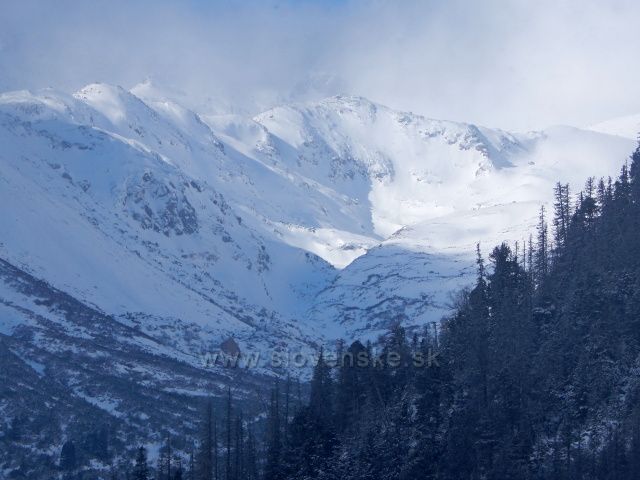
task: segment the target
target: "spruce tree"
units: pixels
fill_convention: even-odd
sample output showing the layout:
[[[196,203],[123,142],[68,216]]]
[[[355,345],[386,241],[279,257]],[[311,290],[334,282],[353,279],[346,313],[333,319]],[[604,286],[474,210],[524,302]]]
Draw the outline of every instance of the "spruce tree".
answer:
[[[196,480],[196,473],[195,456],[193,451],[193,447],[191,447],[191,449],[189,453],[189,465],[187,475],[188,480]]]
[[[279,387],[277,379],[275,385],[271,392],[271,397],[267,421],[267,445],[266,460],[264,476],[264,480],[279,480],[283,477],[281,468],[282,458],[282,444],[280,418],[279,396]]]
[[[235,427],[234,464],[234,478],[237,480],[242,480],[244,477],[244,454],[243,450],[244,444],[244,438],[242,414],[241,410],[236,418]]]
[[[333,406],[332,402],[333,384],[329,367],[326,362],[324,356],[324,349],[321,347],[318,360],[315,366],[311,382],[311,390],[309,406],[315,415],[322,419],[323,422],[329,424]]]
[[[537,242],[535,254],[535,276],[537,284],[542,284],[547,277],[549,265],[549,253],[548,230],[545,215],[545,209],[543,205],[540,209],[537,231]]]
[[[258,455],[255,438],[251,426],[249,426],[244,449],[245,453],[245,474],[246,480],[258,480],[259,475],[258,470]]]
[[[233,479],[232,474],[231,452],[232,436],[232,398],[231,389],[229,385],[227,393],[226,425],[226,436],[225,469],[225,479],[229,480]]]
[[[554,196],[554,216],[553,220],[554,230],[554,241],[556,249],[560,249],[564,247],[566,243],[571,215],[569,188],[569,184],[563,185],[559,182],[555,185]]]
[[[174,474],[171,478],[170,476],[170,480],[183,480],[184,476],[184,473],[182,465],[182,459],[181,457],[177,457],[175,463],[174,462],[175,468]]]
[[[205,406],[204,413],[204,417],[201,428],[198,454],[197,457],[197,466],[198,478],[201,480],[211,480],[215,478],[217,480],[217,476],[214,477],[214,451],[216,447],[216,439],[214,438],[215,418],[213,408],[213,403],[212,399],[208,399]]]
[[[631,163],[629,169],[629,173],[631,185],[631,189],[633,200],[636,203],[640,202],[640,140],[636,149],[633,153],[631,157]]]
[[[133,473],[133,480],[149,480],[149,474],[147,460],[147,452],[145,447],[140,446],[137,451]]]
[[[60,456],[60,468],[67,471],[75,469],[77,465],[76,454],[76,450],[73,441],[69,440],[63,444]]]

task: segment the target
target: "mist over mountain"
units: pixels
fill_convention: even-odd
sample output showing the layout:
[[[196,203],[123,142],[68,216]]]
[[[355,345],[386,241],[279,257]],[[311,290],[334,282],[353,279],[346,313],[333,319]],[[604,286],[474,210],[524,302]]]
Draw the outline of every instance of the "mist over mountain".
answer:
[[[640,77],[634,61],[640,36],[636,27],[640,7],[632,0],[599,1],[531,2],[490,0],[480,3],[458,0],[447,1],[331,0],[202,1],[188,0],[179,4],[161,0],[79,2],[75,0],[54,2],[8,0],[3,3],[0,18],[0,91],[53,87],[70,93],[96,81],[121,85],[128,90],[147,77],[182,93],[189,101],[180,104],[219,113],[256,113],[294,101],[316,100],[338,94],[360,95],[398,110],[417,112],[431,118],[445,119],[522,131],[545,128],[556,123],[583,126],[640,112],[640,97],[636,87]]]

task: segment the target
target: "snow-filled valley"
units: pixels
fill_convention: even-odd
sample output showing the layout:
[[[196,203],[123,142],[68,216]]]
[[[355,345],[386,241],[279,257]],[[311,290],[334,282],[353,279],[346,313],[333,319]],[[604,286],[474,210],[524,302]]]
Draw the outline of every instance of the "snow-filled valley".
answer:
[[[42,409],[52,394],[60,404],[60,424],[73,408],[90,409],[100,416],[128,419],[122,425],[137,434],[154,420],[138,420],[144,409],[144,397],[132,397],[133,385],[145,385],[156,402],[151,417],[180,419],[175,406],[224,387],[227,376],[238,378],[239,397],[255,394],[252,388],[274,374],[268,364],[247,373],[202,366],[202,353],[218,350],[222,342],[232,337],[242,352],[312,352],[339,339],[374,339],[398,320],[410,327],[436,322],[451,310],[451,295],[474,279],[475,243],[480,242],[485,253],[499,241],[527,242],[542,204],[550,207],[555,181],[581,188],[587,175],[614,176],[634,147],[633,117],[586,128],[559,126],[536,132],[513,133],[469,124],[429,119],[412,113],[395,111],[360,97],[335,96],[318,102],[281,106],[255,116],[211,115],[186,109],[147,82],[129,90],[105,84],[92,84],[71,95],[50,90],[10,92],[0,95],[0,332],[7,371],[13,372],[7,387],[16,396],[31,388],[52,392],[26,406],[0,400],[3,411],[19,408]]]

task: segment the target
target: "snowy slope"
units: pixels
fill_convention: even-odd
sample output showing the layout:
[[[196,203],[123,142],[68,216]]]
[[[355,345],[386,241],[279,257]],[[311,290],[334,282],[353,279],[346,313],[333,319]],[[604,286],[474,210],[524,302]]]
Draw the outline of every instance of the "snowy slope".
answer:
[[[640,114],[635,114],[608,120],[588,127],[591,130],[612,135],[616,135],[636,140],[640,135]]]
[[[397,112],[358,97],[334,97],[318,103],[277,108],[256,117],[256,121],[265,126],[276,138],[275,147],[281,151],[294,150],[294,154],[281,156],[288,168],[346,196],[353,202],[365,207],[366,215],[360,223],[366,231],[385,238],[401,227],[426,218],[439,216],[474,204],[474,199],[464,195],[470,185],[489,174],[511,166],[510,157],[524,149],[513,135],[503,132],[479,128],[472,125],[433,120],[409,113]]]
[[[176,319],[219,329],[221,338],[241,331],[252,332],[266,317],[277,319],[276,331],[294,329],[299,338],[316,335],[314,323],[297,321],[332,299],[324,298],[349,276],[331,267],[353,271],[390,248],[439,255],[452,250],[467,255],[476,240],[523,239],[540,204],[548,202],[555,179],[580,185],[585,171],[611,175],[631,143],[623,139],[567,127],[526,134],[516,134],[394,111],[360,97],[332,97],[322,101],[274,108],[252,119],[238,116],[204,117],[179,105],[146,82],[130,91],[104,84],[91,84],[71,96],[52,91],[7,93],[0,98],[2,154],[3,221],[12,227],[2,234],[2,256],[77,297],[114,315],[144,314],[155,318]],[[487,218],[481,230],[468,229],[470,221]],[[384,270],[387,261],[382,258],[373,267]],[[340,311],[328,321],[339,322]]]
[[[400,320],[408,326],[417,326],[439,320],[451,311],[452,293],[474,282],[475,244],[480,242],[486,256],[493,247],[503,241],[522,247],[534,231],[540,207],[544,204],[548,212],[552,212],[552,190],[556,180],[571,184],[576,191],[584,184],[586,172],[601,176],[614,175],[633,147],[633,141],[569,127],[555,127],[544,131],[519,136],[523,150],[511,157],[512,167],[495,170],[469,183],[466,197],[458,202],[476,198],[476,204],[458,208],[455,202],[448,203],[451,213],[435,217],[426,216],[424,220],[404,227],[341,271],[330,285],[319,294],[310,312],[311,318],[336,337],[365,337],[374,339],[396,321]]]
[[[179,162],[135,138],[139,131],[136,122],[153,112],[139,102],[137,116],[123,125],[135,133],[128,138],[108,130],[99,112],[86,112],[86,105],[71,98],[52,97],[47,93],[40,96],[25,94],[5,96],[0,100],[0,137],[3,144],[0,199],[2,203],[3,232],[0,247],[2,257],[104,312],[124,317],[149,316],[169,325],[176,320],[204,328],[215,344],[227,337],[254,338],[256,331],[264,330],[262,349],[276,341],[273,336],[299,343],[308,344],[292,319],[278,313],[297,306],[300,298],[312,292],[332,270],[317,257],[262,236],[245,224],[223,196],[206,182],[194,179],[175,166]],[[89,118],[101,127],[76,123],[77,118]],[[190,144],[186,142],[167,146],[167,150]],[[154,143],[161,136],[149,133]],[[171,133],[165,122],[158,124]],[[219,144],[211,144],[219,152]]]

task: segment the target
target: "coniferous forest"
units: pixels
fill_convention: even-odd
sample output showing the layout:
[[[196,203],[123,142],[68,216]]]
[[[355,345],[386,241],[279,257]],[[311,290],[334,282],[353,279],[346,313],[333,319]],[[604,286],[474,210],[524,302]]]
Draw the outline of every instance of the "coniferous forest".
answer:
[[[189,458],[173,457],[169,437],[154,470],[148,464],[145,447],[140,447],[130,469],[113,475],[136,479],[294,480],[463,479],[640,479],[640,145],[616,180],[589,178],[581,191],[572,195],[569,185],[556,185],[554,211],[549,215],[542,208],[536,232],[520,244],[495,246],[485,257],[478,244],[476,285],[456,295],[454,313],[439,325],[426,325],[423,331],[407,333],[399,323],[375,346],[358,342],[339,346],[337,360],[330,363],[321,352],[311,380],[307,401],[300,401],[300,387],[289,380],[273,385],[264,425],[257,431],[234,409],[230,390],[218,420],[210,400],[203,408],[201,433]],[[73,462],[73,445],[63,448],[61,464]]]

